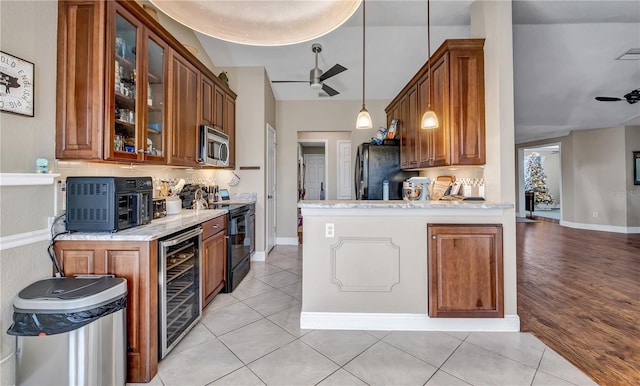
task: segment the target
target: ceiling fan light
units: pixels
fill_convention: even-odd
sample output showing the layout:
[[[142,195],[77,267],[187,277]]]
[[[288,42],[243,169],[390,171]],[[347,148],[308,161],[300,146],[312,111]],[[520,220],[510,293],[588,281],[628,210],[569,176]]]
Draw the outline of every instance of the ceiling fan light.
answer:
[[[356,124],[356,129],[370,129],[373,127],[372,122],[371,116],[370,115],[366,108],[363,106],[362,110],[359,113],[357,117]]]
[[[321,90],[322,88],[322,83],[320,82],[316,83],[311,83],[310,86],[312,89],[317,90]]]
[[[421,121],[421,129],[434,129],[439,127],[439,122],[437,116],[434,111],[430,110],[427,110],[423,115]]]

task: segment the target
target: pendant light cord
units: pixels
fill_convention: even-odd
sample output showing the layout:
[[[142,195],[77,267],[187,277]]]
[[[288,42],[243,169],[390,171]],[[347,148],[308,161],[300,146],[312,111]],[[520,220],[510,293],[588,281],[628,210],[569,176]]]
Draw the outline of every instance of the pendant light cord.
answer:
[[[363,45],[362,43],[363,57],[363,75],[362,85],[363,93],[362,108],[365,109],[365,31],[366,9],[366,0],[363,0],[362,5],[363,3],[363,32],[362,37]]]
[[[428,49],[428,59],[427,57],[428,62],[429,84],[429,95],[428,110],[432,109],[431,108],[431,94],[433,83],[431,68],[430,47],[430,0],[427,0],[427,37],[428,43],[427,41]]]

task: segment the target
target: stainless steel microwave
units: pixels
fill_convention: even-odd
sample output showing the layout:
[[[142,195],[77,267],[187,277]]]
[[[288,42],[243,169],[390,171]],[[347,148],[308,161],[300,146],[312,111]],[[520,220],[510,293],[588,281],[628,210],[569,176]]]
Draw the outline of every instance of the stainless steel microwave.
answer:
[[[200,128],[199,143],[199,157],[198,161],[201,165],[214,166],[228,166],[229,162],[229,136],[224,133],[207,126],[201,124]]]

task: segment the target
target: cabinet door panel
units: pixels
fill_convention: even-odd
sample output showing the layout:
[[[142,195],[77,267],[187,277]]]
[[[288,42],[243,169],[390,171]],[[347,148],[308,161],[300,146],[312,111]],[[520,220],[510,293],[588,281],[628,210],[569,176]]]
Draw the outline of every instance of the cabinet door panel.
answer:
[[[439,225],[429,224],[428,229],[429,251],[429,312],[431,317],[503,317],[502,231],[501,225]]]
[[[171,142],[171,157],[169,161],[172,165],[197,166],[198,124],[198,87],[199,73],[193,66],[174,52],[172,59],[172,94],[171,99],[173,103],[172,111]]]
[[[103,159],[103,133],[105,70],[103,63],[105,56],[105,32],[103,26],[107,2],[60,2],[58,10],[58,27],[56,121],[56,159]]]
[[[212,126],[214,121],[214,87],[213,83],[210,79],[203,75],[201,78],[201,103],[202,123],[209,126]]]
[[[226,113],[225,109],[227,108],[226,103],[226,95],[223,89],[219,86],[215,84],[214,91],[213,120],[213,124],[217,129],[229,134],[227,130]]]
[[[450,55],[451,114],[450,121],[450,130],[452,137],[452,163],[458,165],[480,165],[485,163],[485,135],[484,112],[484,78],[483,59],[480,51],[452,51]]]
[[[439,120],[439,128],[433,130],[432,135],[432,159],[429,166],[444,166],[449,165],[449,120],[448,116],[449,108],[449,68],[447,54],[442,59],[438,60],[432,67],[433,84],[433,94],[432,107]]]
[[[226,254],[227,250],[226,241],[226,232],[222,231],[204,240],[202,245],[203,253],[203,268],[202,272],[203,282],[202,303],[203,307],[213,300],[216,294],[224,287],[226,274]]]

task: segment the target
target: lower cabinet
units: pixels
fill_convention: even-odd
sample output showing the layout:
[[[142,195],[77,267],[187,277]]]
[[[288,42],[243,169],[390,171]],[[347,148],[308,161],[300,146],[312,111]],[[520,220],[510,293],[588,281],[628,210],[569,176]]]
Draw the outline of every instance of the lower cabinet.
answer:
[[[226,215],[210,220],[202,224],[203,229],[202,254],[202,306],[203,308],[224,288],[226,275],[226,258],[227,254],[226,231]]]
[[[157,242],[93,241],[62,241],[55,241],[54,247],[56,258],[66,277],[76,274],[110,274],[127,279],[127,304],[126,313],[127,327],[127,383],[149,383],[157,372],[158,362],[158,310],[157,305],[158,291]]]
[[[428,308],[430,317],[479,317],[486,318],[493,317],[500,318],[504,316],[503,281],[503,248],[501,224],[428,224],[428,281],[429,301]]]

